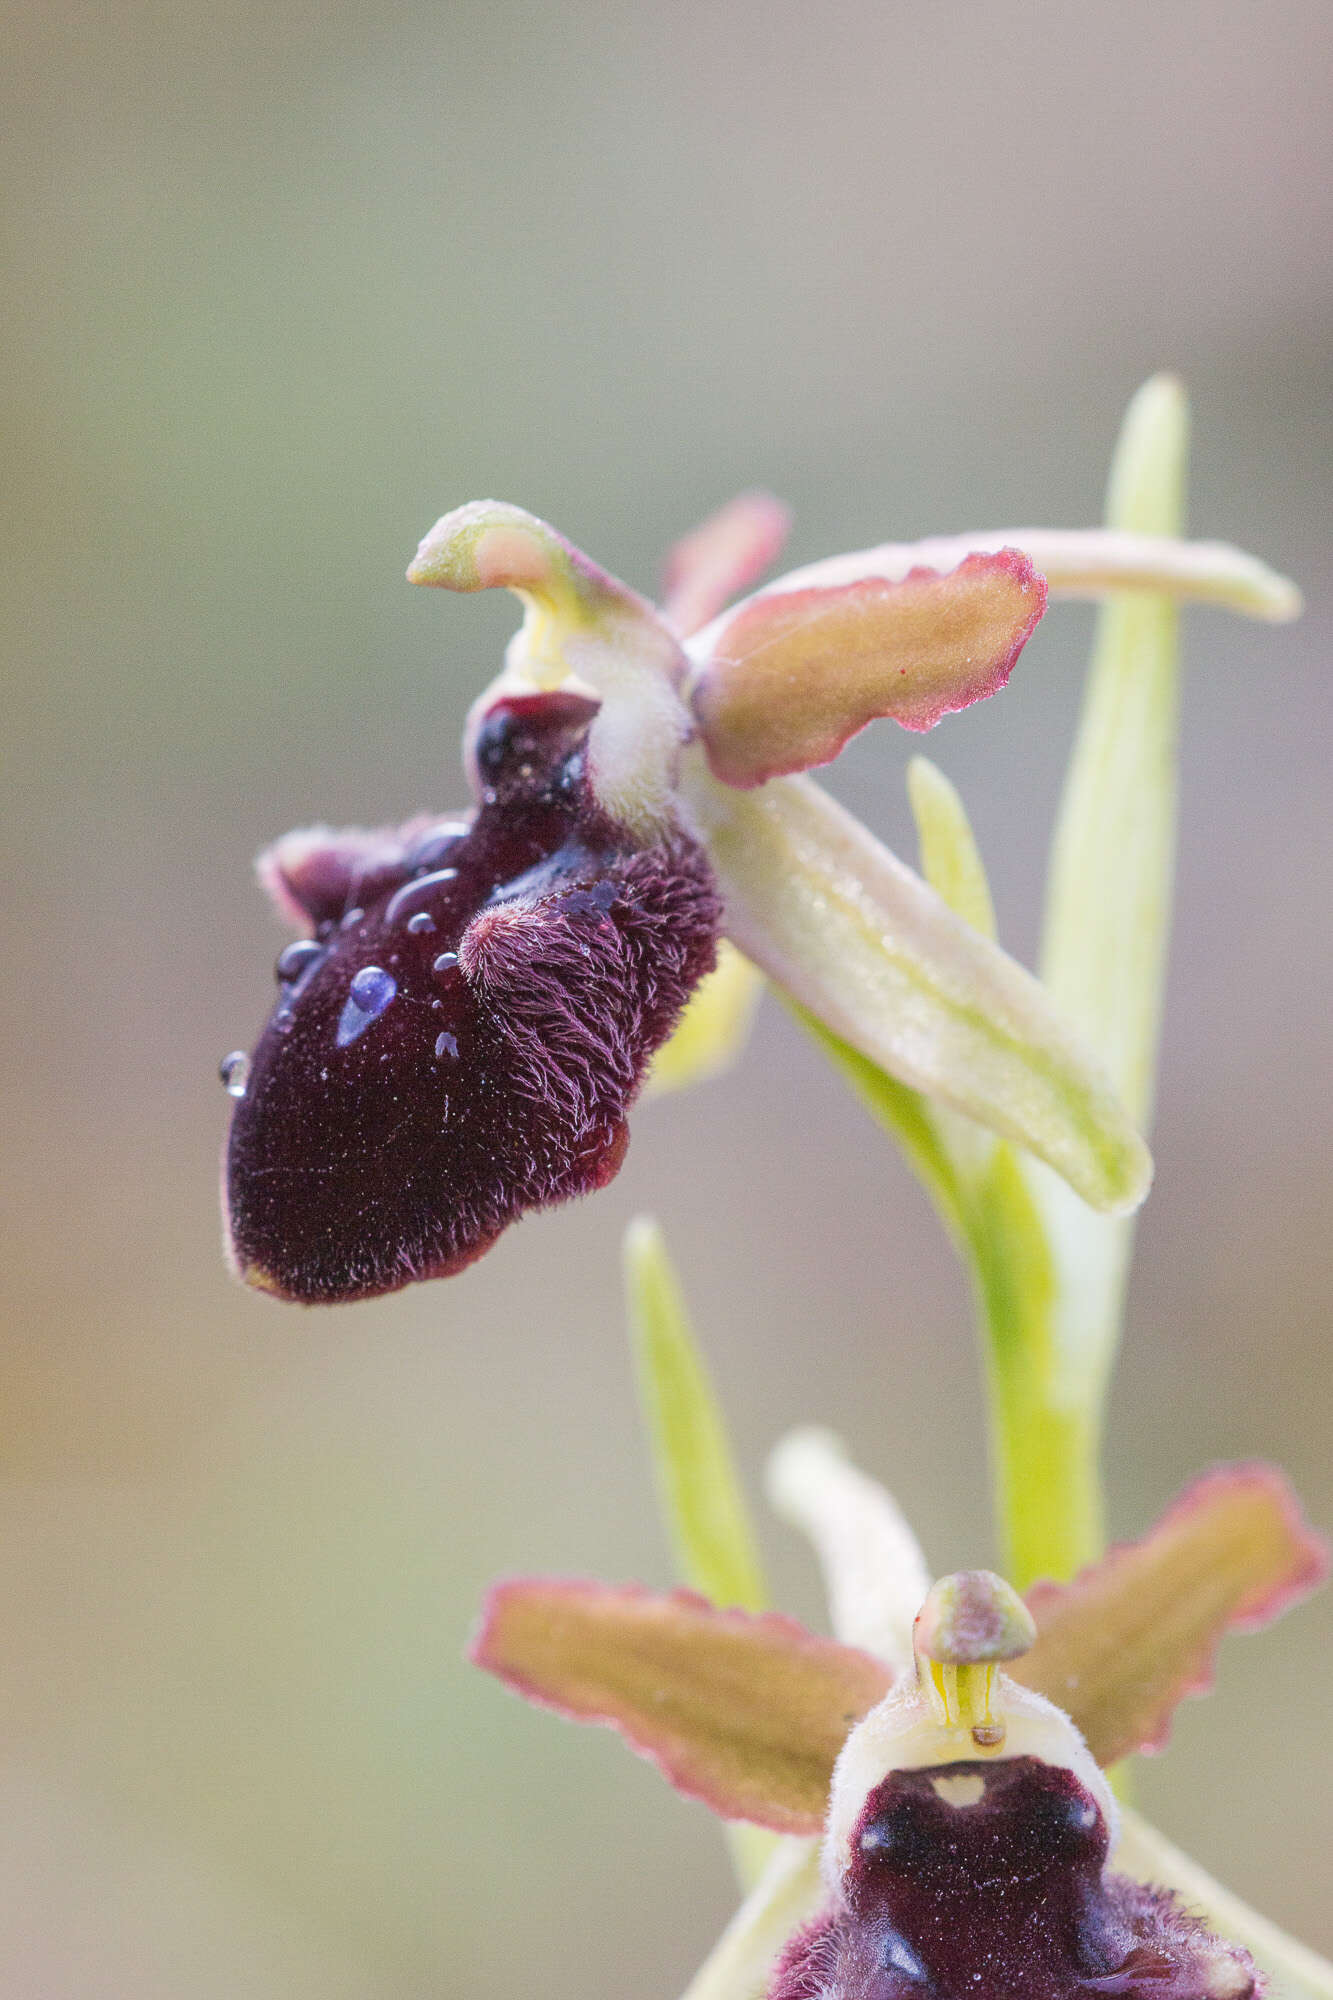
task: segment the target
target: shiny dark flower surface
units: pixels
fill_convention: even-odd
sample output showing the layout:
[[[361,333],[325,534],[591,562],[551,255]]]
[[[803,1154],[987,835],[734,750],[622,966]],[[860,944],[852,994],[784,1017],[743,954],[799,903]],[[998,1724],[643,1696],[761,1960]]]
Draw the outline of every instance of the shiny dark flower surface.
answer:
[[[678,827],[644,840],[609,818],[592,797],[585,775],[585,742],[597,703],[565,691],[500,699],[481,721],[473,752],[481,803],[472,819],[414,823],[394,833],[289,835],[263,864],[276,896],[314,932],[280,955],[278,1002],[254,1051],[232,1122],[225,1167],[232,1258],[244,1278],[280,1296],[309,1304],[363,1298],[463,1268],[522,1212],[598,1188],[615,1175],[627,1145],[626,1113],[651,1055],[671,1031],[693,987],[714,962],[720,899],[701,849]]]
[[[1107,1871],[1108,1828],[1097,1803],[1070,1770],[1024,1756],[893,1772],[870,1795],[852,1841],[852,1862],[837,1905],[792,1941],[776,1972],[769,2000],[966,2000],[1082,2000],[1082,1996],[1121,1995],[1137,2000],[1242,2000],[1257,1992],[1255,1973],[1245,1954],[1208,1936],[1169,1895]]]

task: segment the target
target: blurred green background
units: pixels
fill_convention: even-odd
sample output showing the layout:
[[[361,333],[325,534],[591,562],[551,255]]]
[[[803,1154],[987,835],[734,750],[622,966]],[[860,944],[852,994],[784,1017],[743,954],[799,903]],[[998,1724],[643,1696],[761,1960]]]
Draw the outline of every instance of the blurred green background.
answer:
[[[227,1108],[215,1064],[259,1025],[281,934],[250,877],[253,852],[293,823],[385,820],[459,802],[458,725],[514,622],[507,602],[443,599],[400,582],[419,534],[453,503],[498,494],[548,515],[611,568],[649,588],[666,543],[741,484],[769,483],[797,508],[793,560],[932,529],[1094,519],[1121,406],[1148,371],[1179,368],[1196,401],[1195,527],[1254,548],[1303,580],[1311,609],[1294,630],[1189,617],[1182,860],[1153,1199],[1145,1217],[1109,1465],[1115,1531],[1135,1533],[1199,1464],[1253,1451],[1281,1457],[1324,1526],[1333,1522],[1330,1187],[1329,527],[1333,185],[1328,10],[1317,0],[879,5],[340,4],[54,0],[10,15],[3,95],[7,890],[3,1202],[8,1302],[0,1358],[0,1991],[55,2000],[434,2000],[438,1995],[671,1996],[732,1904],[717,1828],[607,1738],[523,1709],[459,1658],[486,1580],[525,1566],[666,1581],[622,1338],[616,1250],[627,1217],[656,1210],[678,1256],[752,1475],[783,1426],[810,1417],[837,1426],[910,1507],[937,1568],[992,1554],[964,1282],[899,1161],[773,1005],[742,1070],[709,1091],[643,1108],[622,1178],[593,1203],[524,1224],[464,1277],[369,1306],[305,1316],[234,1288],[220,1264],[213,1180]],[[1139,1791],[1165,1828],[1271,1913],[1330,1950],[1333,1597],[1260,1639],[1231,1642],[1214,1699],[1190,1706]],[[1074,715],[1091,617],[1061,608],[1042,627],[1004,699],[944,725],[929,746],[974,810],[1011,948],[1032,955],[1046,835]],[[891,840],[907,845],[906,738],[885,728],[859,741],[833,782]],[[819,1617],[812,1565],[784,1530],[764,1530],[782,1600]]]

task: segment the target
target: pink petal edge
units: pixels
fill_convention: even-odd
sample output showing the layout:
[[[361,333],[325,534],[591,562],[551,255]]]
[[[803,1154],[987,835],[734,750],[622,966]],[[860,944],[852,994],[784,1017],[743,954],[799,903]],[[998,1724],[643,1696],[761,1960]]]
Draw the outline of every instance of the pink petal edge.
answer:
[[[687,1750],[674,1754],[658,1740],[636,1733],[624,1717],[608,1711],[563,1701],[526,1675],[503,1661],[491,1647],[509,1600],[533,1596],[675,1605],[741,1631],[763,1631],[779,1639],[795,1659],[842,1659],[863,1677],[868,1687],[864,1704],[841,1720],[848,1731],[890,1687],[893,1677],[883,1663],[860,1650],[811,1633],[798,1620],[779,1612],[749,1613],[735,1608],[721,1609],[698,1593],[682,1588],[663,1593],[636,1583],[612,1586],[585,1579],[550,1577],[516,1577],[501,1580],[489,1588],[465,1656],[521,1697],[570,1721],[597,1723],[614,1729],[634,1752],[653,1764],[677,1792],[699,1801],[722,1818],[740,1818],[727,1796],[701,1778]],[[823,1812],[807,1815],[776,1807],[770,1815],[752,1821],[781,1832],[813,1835],[822,1830]]]
[[[849,583],[762,591],[746,601],[719,632],[709,660],[696,674],[692,704],[712,773],[724,783],[749,790],[775,777],[828,764],[872,721],[889,718],[916,734],[934,727],[945,715],[961,711],[1001,691],[1047,607],[1047,582],[1023,551],[1007,546],[993,553],[974,551],[949,572],[918,565],[898,580],[867,576]],[[750,725],[754,737],[747,743],[746,707],[755,705],[740,683],[747,660],[783,648],[799,653],[799,627],[807,624],[814,639],[822,618],[858,603],[891,607],[896,596],[912,585],[981,574],[1007,574],[1032,606],[996,652],[967,661],[951,685],[927,690],[908,682],[909,668],[892,665],[893,643],[885,643],[887,667],[877,690],[852,700],[831,680],[828,701],[806,699],[809,718],[792,717],[793,726],[784,733],[775,716]],[[793,667],[788,685],[794,698],[805,692]],[[760,700],[761,710],[787,692],[783,688]],[[766,631],[775,614],[782,624],[770,639]]]
[[[1203,1641],[1198,1671],[1180,1682],[1179,1692],[1164,1715],[1158,1733],[1138,1746],[1141,1755],[1158,1755],[1169,1743],[1175,1708],[1182,1699],[1206,1695],[1214,1687],[1220,1642],[1228,1631],[1253,1632],[1266,1627],[1323,1584],[1333,1569],[1333,1546],[1310,1525],[1290,1479],[1277,1467],[1260,1459],[1219,1464],[1192,1479],[1143,1537],[1114,1543],[1099,1561],[1087,1566],[1067,1584],[1041,1579],[1026,1592],[1025,1599],[1041,1630],[1042,1608],[1077,1592],[1084,1581],[1205,1505],[1213,1494],[1231,1488],[1251,1487],[1263,1490],[1274,1500],[1292,1538],[1293,1558],[1288,1572],[1275,1583],[1251,1594],[1233,1609],[1211,1642]]]

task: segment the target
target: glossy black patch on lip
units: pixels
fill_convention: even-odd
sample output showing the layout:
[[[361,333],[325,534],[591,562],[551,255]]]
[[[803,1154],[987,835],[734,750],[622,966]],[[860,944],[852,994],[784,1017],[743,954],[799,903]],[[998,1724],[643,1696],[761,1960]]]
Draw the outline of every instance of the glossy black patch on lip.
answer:
[[[1107,1829],[1099,1807],[1070,1771],[1027,1756],[891,1774],[870,1796],[851,1841],[852,1863],[838,1903],[792,1941],[776,1968],[769,2000],[1087,2000],[1110,1994],[1129,2000],[1245,2000],[1257,1990],[1254,1969],[1246,1954],[1210,1938],[1167,1892],[1149,1889],[1106,1871]],[[975,1803],[952,1804],[935,1789],[935,1780],[980,1779],[982,1794]]]
[[[564,693],[502,701],[485,719],[475,748],[483,801],[470,824],[414,822],[397,833],[303,835],[278,844],[264,866],[286,905],[303,908],[315,934],[304,949],[282,954],[278,1002],[252,1054],[244,1095],[236,1103],[226,1157],[226,1202],[233,1262],[253,1285],[304,1304],[356,1300],[461,1269],[523,1212],[603,1186],[617,1171],[627,1143],[625,1116],[651,1055],[672,1029],[695,984],[714,964],[720,900],[703,851],[680,830],[645,845],[599,810],[584,779],[584,747],[595,704]]]

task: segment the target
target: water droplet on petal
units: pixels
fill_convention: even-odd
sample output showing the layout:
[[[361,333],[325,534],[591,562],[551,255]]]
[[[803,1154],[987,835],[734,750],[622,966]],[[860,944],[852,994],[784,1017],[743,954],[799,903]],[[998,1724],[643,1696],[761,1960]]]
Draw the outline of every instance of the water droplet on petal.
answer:
[[[419,911],[409,918],[406,928],[410,934],[417,935],[428,934],[435,931],[436,924],[434,919],[428,911]]]
[[[234,1051],[224,1058],[219,1067],[219,1075],[230,1097],[241,1100],[245,1095],[250,1074],[250,1060],[245,1051]]]
[[[364,919],[365,913],[364,909],[358,906],[346,911],[341,920],[340,927],[343,931],[355,928]]]
[[[280,954],[275,965],[275,977],[281,982],[296,982],[318,961],[324,957],[324,948],[313,939],[302,939],[291,942]]]
[[[354,977],[349,990],[351,997],[362,1010],[374,1016],[382,1012],[396,994],[396,983],[392,975],[379,966],[371,965],[362,968]]]
[[[438,955],[433,962],[433,971],[438,974],[446,974],[454,970],[458,964],[458,953],[454,951],[447,951]]]
[[[384,911],[383,922],[391,926],[414,904],[431,896],[457,879],[458,870],[454,868],[442,868],[408,882],[395,892]]]
[[[446,1055],[456,1058],[459,1052],[457,1039],[452,1033],[444,1032],[438,1036],[435,1045],[435,1054],[438,1059]]]
[[[381,966],[371,965],[358,970],[351,983],[348,996],[339,1020],[336,1038],[338,1046],[345,1046],[357,1038],[391,1003],[397,992],[397,980]]]

